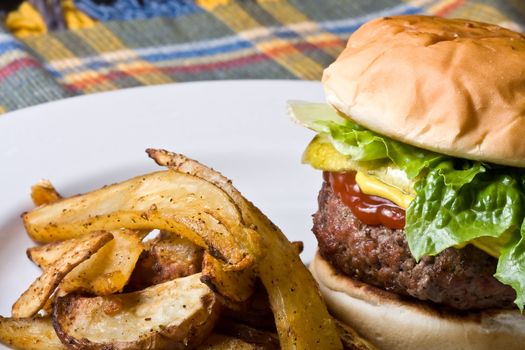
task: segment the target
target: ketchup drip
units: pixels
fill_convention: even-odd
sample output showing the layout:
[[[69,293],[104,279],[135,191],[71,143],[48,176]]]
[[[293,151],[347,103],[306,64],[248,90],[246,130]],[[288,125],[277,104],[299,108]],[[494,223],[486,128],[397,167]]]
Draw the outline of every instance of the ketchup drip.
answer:
[[[389,200],[376,196],[364,194],[359,187],[355,180],[356,172],[323,172],[324,180],[330,184],[332,189],[339,197],[351,210],[354,215],[365,224],[372,225],[383,225],[392,229],[403,229],[405,225],[405,210]]]

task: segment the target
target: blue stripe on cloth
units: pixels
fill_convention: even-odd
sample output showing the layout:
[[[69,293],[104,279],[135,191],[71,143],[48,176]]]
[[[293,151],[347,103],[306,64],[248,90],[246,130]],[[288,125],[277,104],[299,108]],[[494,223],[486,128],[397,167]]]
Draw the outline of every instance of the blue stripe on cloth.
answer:
[[[45,68],[50,74],[53,78],[58,79],[63,78],[64,74],[60,71],[57,70],[49,65],[50,64],[44,64]]]
[[[183,59],[199,57],[210,56],[217,54],[232,52],[250,48],[254,46],[248,41],[235,36],[230,36],[225,38],[211,40],[198,43],[189,43],[146,48],[130,50],[136,55],[119,59],[114,61],[121,63],[125,63],[133,61],[138,58],[152,62],[158,62],[177,59]],[[85,67],[98,67],[103,68],[115,63],[99,56],[90,56],[79,59],[81,63],[81,70]],[[63,74],[67,74],[78,70],[80,67],[69,67],[65,69],[58,70],[54,69],[51,63],[46,64],[46,68],[55,76]]]
[[[84,64],[85,67],[92,70],[98,70],[104,68],[108,68],[112,65],[109,62],[102,59],[102,60],[95,61],[91,62],[88,62]]]
[[[0,54],[4,54],[8,52],[9,51],[18,50],[16,49],[26,50],[26,46],[23,44],[15,40],[9,40],[11,41],[0,42]]]
[[[232,52],[237,50],[244,49],[252,48],[254,46],[249,42],[244,40],[240,40],[229,44],[218,46],[214,46],[203,48],[199,48],[193,49],[189,51],[184,51],[160,52],[152,54],[140,54],[141,58],[149,61],[156,62],[167,60],[209,56],[222,53]],[[140,52],[140,48],[138,51]]]
[[[155,17],[175,17],[189,14],[203,10],[191,0],[146,0],[141,4],[136,0],[116,0],[111,5],[101,4],[97,4],[90,0],[76,0],[76,7],[93,18],[103,21],[114,20],[122,20],[143,19]]]
[[[319,22],[319,26],[325,30],[338,35],[347,35],[352,33],[365,23],[375,18],[390,16],[401,15],[416,14],[424,12],[424,9],[407,4],[402,4],[397,6],[373,13],[353,18],[340,20]]]
[[[134,61],[138,58],[147,61],[156,63],[180,59],[188,59],[232,52],[245,49],[253,48],[256,43],[272,40],[276,37],[289,39],[291,45],[295,43],[292,39],[300,40],[302,36],[319,34],[326,30],[339,36],[348,36],[364,23],[376,17],[419,13],[423,12],[423,9],[405,4],[402,4],[379,12],[358,17],[339,20],[319,22],[316,27],[303,30],[299,29],[295,30],[289,27],[282,26],[276,27],[269,27],[259,35],[250,36],[250,41],[241,38],[237,35],[203,41],[154,47],[138,48],[132,50],[136,56],[127,56],[117,59],[113,62],[99,56],[91,56],[80,59],[80,65],[58,70],[53,67],[53,62],[47,64],[46,67],[54,77],[58,78],[78,70],[108,68],[117,63],[126,63]],[[122,57],[117,54],[113,57]]]
[[[0,54],[4,54],[10,51],[17,50],[21,50],[26,51],[27,47],[19,41],[17,40],[11,35],[4,33],[0,33]]]
[[[286,27],[279,27],[275,28],[274,36],[275,36],[282,39],[286,39],[299,38],[300,36],[300,34],[296,31],[290,29]]]

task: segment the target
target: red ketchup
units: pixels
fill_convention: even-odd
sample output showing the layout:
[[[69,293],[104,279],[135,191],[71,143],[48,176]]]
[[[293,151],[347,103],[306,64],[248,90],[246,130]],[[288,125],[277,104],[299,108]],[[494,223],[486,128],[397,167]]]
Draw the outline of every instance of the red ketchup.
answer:
[[[323,172],[324,180],[328,182],[333,190],[339,197],[351,210],[354,215],[365,224],[372,225],[383,225],[392,229],[403,229],[405,225],[405,210],[387,199],[376,196],[364,194],[360,189],[355,180],[356,172]]]

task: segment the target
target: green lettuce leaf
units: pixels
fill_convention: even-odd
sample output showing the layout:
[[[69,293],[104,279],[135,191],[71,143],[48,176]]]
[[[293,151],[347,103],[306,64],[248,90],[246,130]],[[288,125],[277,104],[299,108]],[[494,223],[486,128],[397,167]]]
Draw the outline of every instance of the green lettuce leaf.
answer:
[[[409,178],[415,178],[424,170],[432,167],[447,157],[441,155],[386,138],[362,127],[349,119],[341,117],[335,109],[325,104],[318,104],[295,101],[289,101],[289,114],[301,124],[317,132],[328,135],[336,149],[342,154],[347,156],[356,161],[364,161],[387,160],[391,161],[406,172]]]
[[[498,280],[505,284],[512,286],[516,292],[517,296],[515,302],[522,312],[525,301],[525,228],[522,224],[520,236],[515,234],[513,238],[502,251],[498,263],[497,270],[495,276]]]
[[[523,190],[518,182],[519,174],[505,173],[505,169],[486,169],[479,162],[473,163],[472,167],[464,170],[456,170],[450,160],[441,162],[436,168],[430,170],[425,178],[416,183],[416,196],[407,210],[405,232],[410,249],[414,257],[418,259],[426,255],[435,255],[447,248],[461,243],[468,242],[480,237],[491,237],[509,239],[505,232],[519,232],[525,214]],[[445,183],[445,178],[449,178],[449,184]]]
[[[338,152],[355,161],[373,161],[382,160],[390,162],[404,171],[409,178],[417,180],[415,186],[416,196],[407,210],[405,232],[408,244],[413,256],[417,260],[424,256],[435,255],[449,247],[470,242],[475,239],[490,237],[500,251],[497,269],[495,276],[499,281],[513,287],[517,294],[516,304],[522,311],[525,300],[525,169],[486,164],[481,162],[451,157],[425,150],[393,140],[366,129],[352,121],[342,117],[330,106],[323,104],[310,104],[302,102],[290,102],[289,107],[290,115],[300,123],[328,138]]]

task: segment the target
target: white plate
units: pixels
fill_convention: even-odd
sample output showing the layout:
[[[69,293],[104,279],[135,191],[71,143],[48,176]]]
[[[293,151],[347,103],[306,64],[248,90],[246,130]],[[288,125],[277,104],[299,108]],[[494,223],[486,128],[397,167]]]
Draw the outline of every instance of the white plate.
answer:
[[[311,231],[311,215],[316,211],[316,196],[321,183],[321,174],[300,163],[302,153],[313,134],[289,120],[285,112],[286,100],[299,99],[317,102],[324,100],[320,84],[311,82],[283,81],[224,81],[179,84],[123,90],[74,98],[21,110],[0,117],[0,315],[10,315],[11,305],[39,273],[26,257],[25,250],[33,243],[26,237],[19,214],[32,208],[29,196],[30,186],[42,178],[51,180],[61,193],[70,195],[91,190],[103,185],[133,177],[159,168],[143,152],[148,147],[159,147],[185,154],[215,168],[233,180],[235,185],[279,226],[291,240],[301,240],[305,242],[304,260],[309,260],[314,254],[315,240]]]

